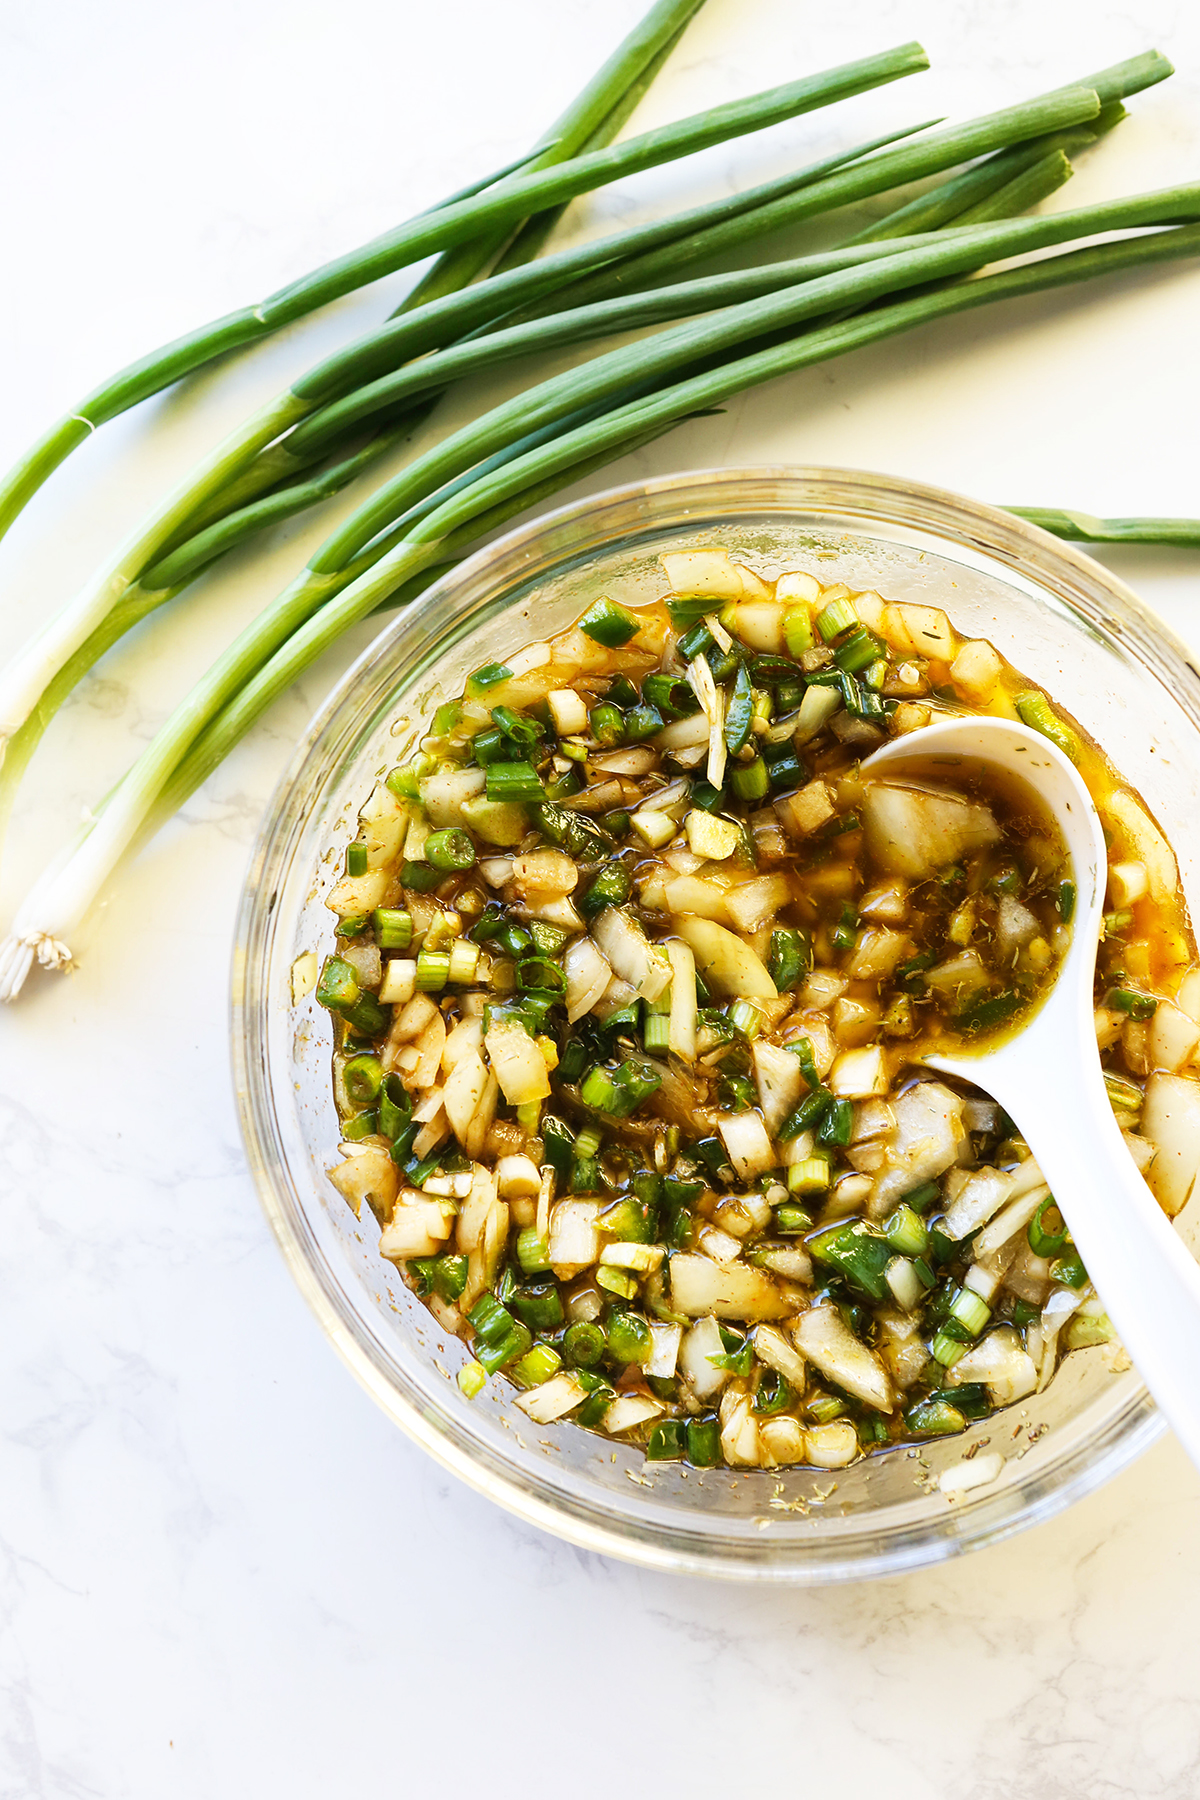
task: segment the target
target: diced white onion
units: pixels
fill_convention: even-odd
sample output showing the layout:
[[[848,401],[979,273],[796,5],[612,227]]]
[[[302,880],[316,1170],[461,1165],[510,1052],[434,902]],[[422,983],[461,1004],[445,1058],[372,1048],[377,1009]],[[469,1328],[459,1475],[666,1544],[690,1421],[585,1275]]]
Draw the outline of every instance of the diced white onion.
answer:
[[[578,937],[569,944],[564,955],[565,996],[568,1020],[572,1024],[587,1013],[604,994],[612,977],[612,968],[595,943],[589,937]]]

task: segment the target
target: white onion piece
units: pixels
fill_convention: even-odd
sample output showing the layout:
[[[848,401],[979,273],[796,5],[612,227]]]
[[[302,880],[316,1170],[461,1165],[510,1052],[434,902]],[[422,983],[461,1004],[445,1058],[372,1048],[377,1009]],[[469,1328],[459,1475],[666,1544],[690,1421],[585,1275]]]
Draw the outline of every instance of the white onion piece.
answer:
[[[975,1457],[969,1461],[961,1461],[942,1471],[938,1478],[939,1490],[948,1496],[955,1496],[989,1484],[998,1478],[1004,1468],[1004,1457],[999,1452],[990,1452]]]
[[[485,1037],[487,1054],[500,1087],[509,1103],[518,1106],[549,1097],[550,1086],[546,1062],[538,1045],[519,1024],[494,1024]]]
[[[668,1047],[670,1052],[688,1062],[694,1062],[697,1054],[696,1033],[698,1006],[695,973],[695,961],[691,949],[681,941],[672,940],[666,946],[671,972],[670,1012],[668,1024]]]
[[[586,1391],[576,1377],[566,1372],[561,1372],[528,1392],[515,1395],[515,1403],[534,1423],[545,1424],[560,1418],[580,1404],[586,1396]]]
[[[766,1041],[755,1040],[752,1049],[753,1067],[765,1129],[771,1137],[775,1136],[783,1122],[799,1103],[804,1082],[798,1058],[792,1053]]]
[[[732,1164],[739,1176],[746,1180],[752,1180],[775,1167],[775,1156],[771,1141],[762,1119],[757,1112],[748,1111],[740,1114],[725,1114],[718,1117],[718,1129]]]
[[[568,1020],[572,1024],[587,1013],[603,995],[612,977],[611,966],[594,942],[589,937],[578,937],[569,944],[564,955],[565,997]]]
[[[595,939],[615,973],[634,987],[640,997],[647,1000],[657,1000],[666,989],[671,978],[669,961],[659,948],[650,944],[641,928],[628,912],[618,907],[605,907],[597,917],[592,928]]]
[[[673,1310],[695,1319],[711,1313],[719,1318],[747,1321],[774,1320],[789,1316],[794,1307],[773,1280],[761,1270],[738,1261],[721,1265],[704,1255],[679,1252],[671,1257],[669,1267]]]
[[[963,1239],[993,1216],[1011,1197],[1011,1178],[1002,1171],[985,1167],[972,1174],[947,1210],[942,1228],[947,1236],[956,1241]]]
[[[610,1434],[616,1435],[661,1416],[667,1410],[663,1403],[647,1395],[631,1394],[619,1396],[609,1405],[601,1421],[603,1429]]]
[[[895,1404],[892,1386],[882,1362],[845,1324],[835,1306],[830,1303],[821,1303],[802,1314],[795,1328],[796,1343],[803,1355],[827,1377],[852,1395],[882,1412],[890,1412]]]
[[[705,1400],[718,1393],[730,1378],[730,1371],[717,1366],[711,1358],[724,1356],[724,1346],[716,1318],[710,1315],[698,1319],[683,1337],[679,1353],[679,1366],[699,1400]]]
[[[1000,1326],[990,1331],[976,1343],[970,1346],[956,1365],[947,1372],[946,1382],[951,1386],[984,1381],[995,1405],[1007,1405],[1032,1393],[1037,1386],[1038,1370],[1012,1326]]]

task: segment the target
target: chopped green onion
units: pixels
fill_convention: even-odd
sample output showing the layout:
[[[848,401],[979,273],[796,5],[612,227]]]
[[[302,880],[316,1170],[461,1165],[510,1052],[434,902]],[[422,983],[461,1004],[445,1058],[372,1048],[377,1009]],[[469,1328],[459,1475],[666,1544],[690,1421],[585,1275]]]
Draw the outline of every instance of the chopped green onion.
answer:
[[[831,1163],[829,1157],[815,1154],[790,1166],[787,1171],[787,1187],[790,1194],[803,1194],[827,1190],[831,1183]]]
[[[636,635],[640,628],[638,620],[606,598],[599,598],[587,611],[579,621],[577,628],[594,641],[608,648],[620,648]]]
[[[917,1257],[922,1255],[928,1244],[928,1231],[922,1219],[913,1209],[902,1202],[885,1220],[883,1228],[888,1241],[899,1254],[909,1257]]]
[[[834,949],[838,951],[850,950],[855,943],[857,928],[857,910],[849,901],[842,904],[839,921],[832,933],[831,940]]]
[[[341,1138],[346,1141],[357,1141],[368,1136],[375,1135],[377,1128],[377,1111],[366,1109],[343,1122],[340,1129]]]
[[[737,763],[732,767],[729,777],[729,784],[734,794],[740,799],[751,802],[762,800],[767,796],[771,784],[766,763],[758,756],[751,761]]]
[[[669,1050],[670,989],[657,1001],[644,1003],[643,1046],[648,1054],[663,1054]]]
[[[596,1158],[602,1142],[602,1131],[594,1125],[588,1125],[581,1129],[574,1140],[574,1153],[576,1160]]]
[[[343,1067],[342,1080],[347,1095],[357,1106],[361,1107],[374,1100],[379,1093],[383,1078],[382,1066],[376,1056],[368,1054],[361,1054],[350,1058]]]
[[[744,663],[739,664],[733,693],[729,701],[724,728],[725,744],[730,755],[736,755],[744,746],[749,738],[753,716],[753,692],[748,671]]]
[[[379,1097],[379,1125],[381,1134],[394,1142],[411,1122],[412,1106],[411,1099],[398,1074],[389,1074],[382,1079]]]
[[[479,698],[489,689],[511,679],[511,671],[506,664],[494,662],[483,666],[468,677],[465,686],[465,696],[470,699]]]
[[[834,652],[834,659],[837,666],[851,674],[861,674],[886,655],[884,647],[877,637],[863,626],[859,625],[841,642]]]
[[[757,1036],[763,1025],[763,1014],[759,1006],[749,999],[740,999],[733,1002],[727,1010],[727,1016],[731,1025],[743,1037],[751,1040]]]
[[[886,1238],[861,1220],[827,1228],[807,1240],[807,1248],[817,1261],[837,1271],[851,1284],[874,1300],[883,1300],[889,1296],[885,1271],[892,1257],[892,1247]]]
[[[566,1361],[576,1367],[589,1368],[598,1363],[605,1353],[606,1341],[603,1330],[594,1323],[580,1321],[568,1326],[563,1339],[563,1351]]]
[[[563,1308],[557,1285],[552,1281],[517,1289],[510,1302],[511,1306],[530,1330],[535,1332],[554,1331],[563,1321]]]
[[[499,1343],[512,1332],[515,1322],[512,1316],[492,1293],[484,1293],[466,1315],[477,1337],[483,1342],[489,1344]]]
[[[624,905],[630,898],[632,891],[632,878],[626,863],[614,861],[606,865],[597,875],[584,894],[576,899],[577,909],[587,919],[592,919],[606,907]]]
[[[597,1380],[597,1384],[574,1416],[578,1424],[588,1429],[600,1425],[609,1406],[615,1397],[614,1389],[608,1383]]]
[[[593,708],[589,715],[589,726],[592,737],[602,746],[611,747],[621,744],[624,737],[624,719],[620,709],[606,700]]]
[[[333,1011],[343,1012],[357,1002],[361,992],[356,971],[342,958],[330,955],[323,966],[316,990],[315,996],[319,1004]]]
[[[777,1208],[774,1215],[775,1228],[782,1235],[798,1235],[811,1230],[813,1222],[810,1214],[804,1208],[786,1202]]]
[[[840,597],[826,604],[816,616],[816,627],[824,643],[830,643],[858,623],[857,615],[849,597]]]
[[[486,1384],[487,1373],[479,1362],[471,1360],[458,1372],[457,1383],[461,1391],[468,1400],[472,1399],[480,1393]]]
[[[561,966],[545,957],[533,957],[522,960],[516,971],[518,984],[521,989],[533,989],[561,993],[565,985],[565,975]]]
[[[949,1309],[949,1316],[963,1326],[973,1337],[978,1335],[991,1316],[990,1309],[980,1296],[970,1289],[963,1286],[956,1294]]]
[[[762,1416],[771,1416],[786,1410],[793,1402],[794,1396],[791,1388],[785,1378],[773,1369],[768,1369],[763,1375],[753,1399],[753,1411]]]
[[[976,1420],[987,1416],[993,1411],[986,1384],[978,1382],[964,1382],[949,1390],[934,1391],[928,1398],[947,1402],[968,1421]]]
[[[801,605],[796,605],[789,608],[784,616],[784,638],[787,650],[790,656],[797,659],[806,651],[813,647],[812,619],[808,607]]]
[[[607,1265],[602,1265],[597,1269],[595,1278],[597,1285],[621,1299],[629,1301],[636,1298],[638,1291],[638,1280],[633,1274]]]
[[[524,803],[544,800],[544,791],[536,770],[527,762],[496,762],[488,765],[486,773],[486,797],[488,801]]]
[[[916,1212],[921,1213],[932,1203],[941,1199],[941,1189],[937,1181],[928,1181],[902,1195],[901,1203]]]
[[[607,1331],[609,1353],[616,1362],[627,1364],[642,1364],[649,1360],[652,1350],[652,1338],[647,1321],[635,1313],[619,1309],[614,1311],[608,1322]]]
[[[1081,747],[1078,738],[1058,717],[1044,694],[1035,689],[1018,694],[1015,699],[1016,710],[1023,723],[1038,731],[1052,742],[1074,763],[1078,763]]]
[[[377,943],[381,949],[404,950],[411,945],[413,933],[412,915],[406,910],[377,908],[372,916]]]
[[[625,714],[624,729],[626,741],[633,744],[644,742],[653,737],[663,728],[664,721],[662,716],[654,706],[647,704],[641,704],[629,708]]]
[[[541,1133],[544,1159],[554,1170],[559,1182],[565,1181],[569,1177],[575,1142],[574,1136],[566,1125],[556,1115],[548,1115],[541,1120]]]
[[[565,929],[535,919],[529,923],[529,932],[534,946],[544,957],[557,957],[566,944],[569,934]]]
[[[682,1419],[667,1419],[656,1424],[651,1431],[647,1442],[646,1455],[648,1461],[681,1459],[685,1455],[686,1441],[686,1424]]]
[[[806,934],[794,928],[783,928],[773,931],[770,939],[768,969],[776,988],[781,994],[795,989],[811,964],[811,944]],[[795,1136],[803,1127],[798,1127]]]
[[[715,641],[704,622],[699,622],[679,638],[677,644],[678,655],[685,661],[689,663],[699,655],[704,655],[707,659],[715,648]]]
[[[360,1037],[373,1038],[382,1034],[389,1022],[389,1015],[372,994],[363,992],[352,1006],[343,1009],[342,1016],[354,1032]]]
[[[529,1274],[545,1272],[551,1267],[548,1246],[545,1240],[539,1235],[535,1226],[522,1227],[518,1233],[516,1241],[516,1251],[517,1259],[523,1272]]]
[[[966,1346],[942,1328],[935,1336],[930,1346],[931,1356],[944,1367],[953,1367],[965,1353]]]
[[[809,1415],[818,1425],[825,1424],[845,1415],[846,1407],[844,1402],[832,1395],[817,1394],[809,1401],[806,1409]]]
[[[368,915],[362,914],[344,917],[340,920],[336,928],[336,937],[347,939],[357,937],[365,931],[368,921]]]
[[[1050,1274],[1052,1280],[1075,1289],[1082,1287],[1089,1279],[1086,1268],[1077,1251],[1073,1249],[1052,1264]]]
[[[438,1256],[414,1259],[407,1265],[409,1270],[416,1273],[422,1285],[422,1293],[433,1291],[449,1303],[455,1303],[464,1292],[468,1275],[468,1259],[465,1255],[451,1253]]]
[[[405,860],[402,865],[400,877],[402,885],[411,891],[423,893],[431,891],[440,885],[446,878],[445,874],[424,861]]]
[[[368,854],[366,845],[359,842],[353,842],[346,848],[345,859],[345,872],[348,877],[360,877],[366,875],[368,871]]]
[[[1136,1021],[1143,1021],[1153,1017],[1159,1003],[1154,997],[1133,990],[1117,988],[1108,993],[1106,1003],[1109,1007],[1126,1014]]]
[[[454,827],[432,832],[425,842],[423,852],[426,861],[437,870],[449,872],[458,872],[469,868],[475,863],[475,848],[469,833],[461,828]]]
[[[689,683],[665,673],[657,673],[646,677],[642,690],[645,701],[655,708],[664,719],[677,719],[693,715],[700,710],[700,703]]]
[[[1068,1234],[1065,1227],[1061,1233],[1054,1233],[1045,1229],[1042,1222],[1047,1211],[1056,1206],[1052,1194],[1041,1203],[1027,1229],[1027,1240],[1032,1254],[1045,1258],[1057,1257],[1068,1241]]]
[[[1117,1076],[1105,1072],[1104,1081],[1110,1104],[1115,1112],[1124,1112],[1135,1113],[1140,1112],[1144,1098],[1140,1089],[1134,1084]]]
[[[489,1374],[493,1374],[500,1368],[524,1355],[531,1348],[532,1340],[529,1330],[520,1322],[514,1322],[511,1333],[496,1344],[484,1344],[477,1347],[476,1353],[477,1359]]]
[[[438,991],[446,986],[450,975],[450,953],[430,951],[423,949],[418,953],[415,981],[417,991],[428,992]]]
[[[918,1437],[928,1437],[954,1434],[965,1430],[967,1421],[962,1413],[946,1399],[932,1396],[916,1403],[907,1409],[904,1416],[909,1430]]]
[[[811,1039],[807,1036],[802,1036],[783,1046],[797,1057],[803,1077],[810,1090],[820,1089],[820,1078],[816,1070],[814,1049]]]
[[[1069,880],[1065,880],[1060,883],[1058,894],[1058,910],[1063,923],[1068,925],[1073,917],[1076,900],[1076,888],[1074,882]]]
[[[448,980],[453,983],[469,983],[475,981],[478,972],[479,946],[464,939],[457,939],[452,943],[449,953]]]
[[[825,1107],[817,1132],[818,1141],[823,1144],[843,1148],[849,1145],[853,1122],[853,1102],[843,1099],[834,1099]]]

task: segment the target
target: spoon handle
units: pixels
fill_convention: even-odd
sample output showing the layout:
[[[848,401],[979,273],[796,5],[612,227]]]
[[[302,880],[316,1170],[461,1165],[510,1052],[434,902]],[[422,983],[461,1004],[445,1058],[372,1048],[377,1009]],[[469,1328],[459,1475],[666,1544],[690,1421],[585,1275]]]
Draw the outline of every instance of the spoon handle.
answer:
[[[1044,1070],[1041,1082],[1024,1079],[1006,1107],[1028,1140],[1052,1192],[1066,1201],[1061,1207],[1079,1252],[1121,1340],[1150,1391],[1194,1463],[1200,1468],[1200,1266],[1159,1206],[1131,1158],[1100,1082],[1098,1060],[1094,1072],[1085,1068],[1069,1086],[1063,1071]]]

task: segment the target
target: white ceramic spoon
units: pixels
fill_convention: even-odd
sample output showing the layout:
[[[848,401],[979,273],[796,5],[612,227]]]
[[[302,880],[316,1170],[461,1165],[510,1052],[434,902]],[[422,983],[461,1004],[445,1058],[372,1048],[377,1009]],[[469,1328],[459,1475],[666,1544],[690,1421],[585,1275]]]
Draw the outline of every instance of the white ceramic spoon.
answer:
[[[1071,857],[1077,893],[1070,946],[1050,994],[1025,1026],[1005,1041],[977,1053],[927,1057],[927,1066],[962,1077],[987,1091],[1019,1126],[1068,1225],[1081,1256],[1125,1349],[1194,1463],[1200,1468],[1200,1267],[1157,1204],[1125,1146],[1104,1086],[1093,1022],[1093,977],[1107,878],[1106,848],[1098,812],[1072,763],[1042,735],[1019,724],[988,717],[947,720],[900,737],[863,762],[864,775],[881,776],[910,758],[920,757],[930,778],[938,773],[925,759],[946,759],[945,774],[951,786],[964,758],[1017,773],[1040,794],[1058,821]]]

